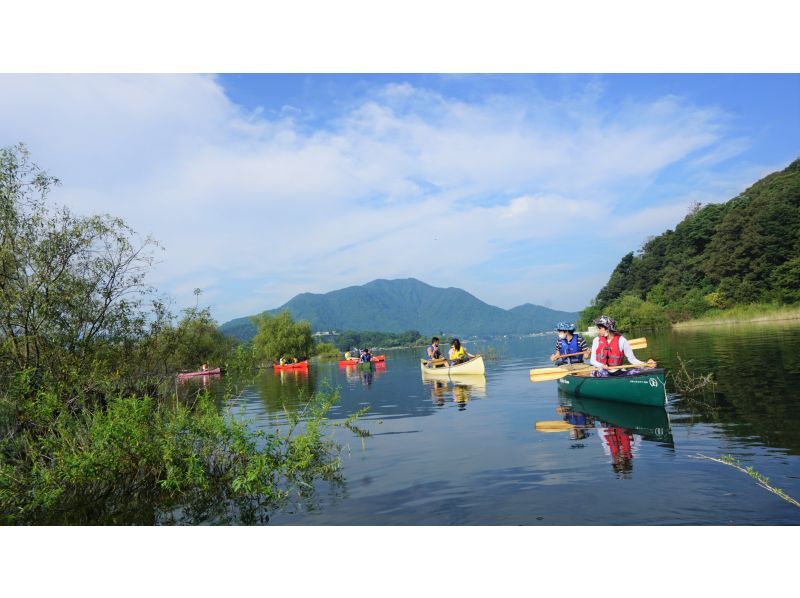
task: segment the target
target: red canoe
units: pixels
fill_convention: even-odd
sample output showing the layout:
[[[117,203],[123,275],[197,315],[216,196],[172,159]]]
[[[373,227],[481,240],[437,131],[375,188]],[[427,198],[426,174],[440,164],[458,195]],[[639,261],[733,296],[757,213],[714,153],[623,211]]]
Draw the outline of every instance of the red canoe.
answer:
[[[296,363],[289,363],[282,365],[276,364],[272,365],[275,370],[280,370],[303,369],[308,369],[308,360],[307,360]]]
[[[357,365],[361,361],[357,358],[352,358],[348,360],[341,360],[338,362],[339,366],[346,366]],[[372,357],[371,362],[374,363],[385,362],[385,355],[377,355]]]
[[[216,375],[221,375],[221,368],[217,368],[204,371],[186,372],[177,374],[177,378],[180,380],[201,376]]]

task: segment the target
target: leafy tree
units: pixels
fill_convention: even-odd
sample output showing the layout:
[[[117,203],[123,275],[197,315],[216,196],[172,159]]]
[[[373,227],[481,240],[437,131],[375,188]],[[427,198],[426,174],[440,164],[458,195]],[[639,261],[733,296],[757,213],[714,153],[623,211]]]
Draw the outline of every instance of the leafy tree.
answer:
[[[651,329],[664,327],[669,325],[669,320],[663,307],[643,300],[634,294],[627,294],[619,298],[608,306],[607,313],[616,320],[620,331],[628,331],[636,329]]]
[[[770,283],[775,292],[776,298],[781,301],[786,302],[796,302],[800,301],[800,257],[795,257],[775,269],[771,275]]]
[[[24,144],[0,150],[0,363],[6,376],[10,370],[33,370],[39,377],[46,375],[60,379],[83,368],[95,368],[93,360],[109,362],[139,336],[146,322],[141,300],[149,289],[145,283],[145,274],[152,262],[151,249],[157,244],[150,238],[139,242],[132,230],[121,220],[107,215],[84,217],[75,216],[66,208],[52,209],[44,202],[50,189],[60,182],[32,164]]]
[[[325,342],[320,342],[315,345],[314,351],[315,355],[321,356],[321,357],[334,359],[340,355],[340,351],[334,344]]]
[[[338,468],[319,429],[336,396],[318,395],[310,404],[301,434],[256,431],[232,417],[206,392],[183,406],[175,389],[174,370],[208,361],[232,361],[236,371],[248,371],[252,356],[248,347],[236,346],[220,334],[208,310],[195,305],[177,323],[164,300],[145,303],[151,289],[144,283],[155,241],[141,240],[121,220],[107,216],[76,217],[66,209],[49,208],[45,202],[48,191],[59,182],[32,164],[24,145],[0,149],[0,523],[150,523],[174,521],[176,513],[184,521],[254,521],[287,499],[289,490],[306,495],[315,478],[334,479]],[[150,383],[160,375],[170,382],[167,386]]]
[[[302,360],[308,358],[313,352],[314,343],[310,323],[303,321],[295,323],[291,315],[287,310],[275,316],[265,313],[253,318],[258,332],[253,340],[254,349],[260,358],[271,363],[283,356],[294,357]]]

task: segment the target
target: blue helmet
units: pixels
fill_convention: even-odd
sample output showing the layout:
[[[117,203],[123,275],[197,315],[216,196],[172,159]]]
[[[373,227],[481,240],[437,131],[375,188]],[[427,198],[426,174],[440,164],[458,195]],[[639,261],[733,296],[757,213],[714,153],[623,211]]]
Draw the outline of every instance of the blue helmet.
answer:
[[[566,331],[570,332],[575,331],[576,327],[574,323],[560,322],[556,325],[556,330],[559,331]]]

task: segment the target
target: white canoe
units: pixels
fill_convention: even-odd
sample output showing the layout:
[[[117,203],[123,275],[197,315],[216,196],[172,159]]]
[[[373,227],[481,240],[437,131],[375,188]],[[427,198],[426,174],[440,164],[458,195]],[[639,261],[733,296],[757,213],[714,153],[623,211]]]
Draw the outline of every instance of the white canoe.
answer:
[[[485,373],[484,361],[482,355],[477,356],[466,362],[451,366],[445,365],[433,368],[428,366],[428,360],[421,359],[421,370],[426,376],[447,377],[451,375],[481,375]]]

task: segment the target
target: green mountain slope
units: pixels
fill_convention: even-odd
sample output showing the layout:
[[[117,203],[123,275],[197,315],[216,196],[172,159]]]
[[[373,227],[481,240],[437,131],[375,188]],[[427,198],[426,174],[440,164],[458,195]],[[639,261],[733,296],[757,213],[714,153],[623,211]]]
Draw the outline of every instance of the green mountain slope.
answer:
[[[641,310],[647,311],[649,323],[683,320],[701,315],[711,310],[759,302],[792,303],[800,301],[800,158],[782,171],[771,174],[757,182],[740,195],[723,204],[713,204],[694,209],[675,228],[647,241],[637,255],[630,253],[624,256],[592,304],[583,312],[581,321],[585,322],[603,312],[632,312],[635,319]],[[640,320],[632,325],[648,323]]]
[[[396,280],[379,279],[361,286],[353,286],[323,294],[304,293],[296,296],[284,305],[268,313],[277,313],[287,308],[295,319],[310,321],[314,330],[364,330],[390,332],[418,330],[425,334],[436,334],[440,332],[465,336],[477,335],[524,334],[552,329],[557,320],[574,320],[578,314],[573,312],[565,312],[528,304],[507,310],[487,304],[461,289],[434,287],[412,278]],[[256,334],[249,317],[229,321],[220,327],[225,334],[246,340]]]

